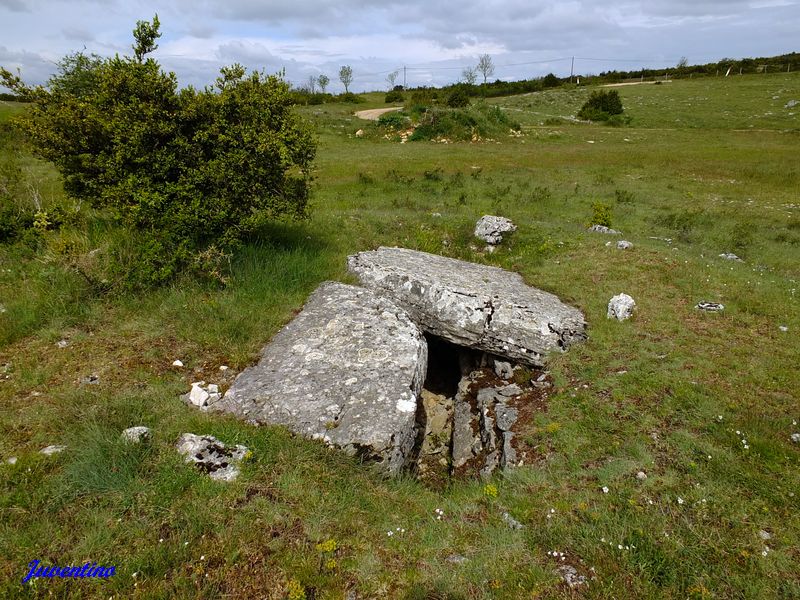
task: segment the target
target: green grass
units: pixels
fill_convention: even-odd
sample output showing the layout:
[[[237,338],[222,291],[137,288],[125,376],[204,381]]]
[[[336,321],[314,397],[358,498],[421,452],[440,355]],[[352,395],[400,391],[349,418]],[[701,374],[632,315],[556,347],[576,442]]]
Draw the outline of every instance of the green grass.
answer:
[[[401,143],[354,134],[365,125],[351,111],[384,106],[381,94],[365,104],[303,107],[317,126],[320,143],[312,218],[303,224],[277,224],[237,255],[225,290],[188,280],[141,296],[98,298],[56,260],[20,245],[0,249],[0,440],[0,457],[17,456],[17,465],[0,464],[0,597],[285,598],[288,580],[295,579],[318,598],[342,598],[348,589],[365,598],[631,598],[800,598],[800,447],[788,440],[800,420],[798,280],[800,276],[800,178],[798,116],[782,106],[800,95],[800,76],[792,74],[682,80],[670,84],[618,88],[632,124],[621,128],[569,123],[590,90],[566,89],[492,100],[525,126],[525,135],[474,144]],[[385,481],[351,459],[277,428],[257,427],[192,411],[177,398],[193,380],[220,381],[222,363],[236,373],[257,359],[259,350],[324,279],[347,280],[345,257],[381,244],[415,248],[516,270],[531,284],[557,294],[585,311],[590,339],[551,363],[556,390],[522,436],[538,460],[496,479],[497,499],[485,495],[482,482],[456,481],[443,490],[428,489],[410,478]],[[187,430],[246,445],[255,453],[238,482],[217,485],[182,463],[170,446]],[[63,565],[97,561],[118,566],[109,581],[40,580],[34,588],[20,583],[30,560]],[[495,254],[485,254],[471,230],[482,213],[512,218],[520,229]],[[605,246],[606,237],[585,232],[595,202],[611,206],[611,224],[636,246],[625,253]],[[635,318],[622,324],[605,319],[607,300],[621,291],[634,296],[638,307]],[[593,581],[575,593],[560,583],[554,549]],[[141,424],[154,428],[152,444],[132,449],[117,440],[122,428]],[[337,541],[336,569],[321,569],[317,542]],[[58,182],[50,167],[25,157],[26,177]],[[725,303],[723,314],[701,314],[692,307],[701,299]],[[102,243],[107,230],[81,231],[88,249]],[[37,450],[55,442],[69,445],[67,451],[47,459]],[[500,518],[507,510],[526,527],[511,531]],[[733,251],[746,261],[733,264],[717,256]],[[89,372],[100,375],[99,385],[79,385]],[[188,365],[184,372],[169,368],[175,357]],[[446,561],[454,553],[467,557],[460,565]]]

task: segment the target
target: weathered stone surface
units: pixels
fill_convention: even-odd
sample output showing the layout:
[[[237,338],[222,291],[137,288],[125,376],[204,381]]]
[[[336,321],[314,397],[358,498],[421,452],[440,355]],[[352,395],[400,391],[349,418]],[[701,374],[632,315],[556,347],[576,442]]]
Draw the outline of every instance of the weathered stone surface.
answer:
[[[181,398],[185,403],[195,406],[203,410],[207,410],[209,404],[216,402],[221,398],[218,385],[214,384],[208,384],[204,381],[192,382],[190,391],[186,394],[182,395]]]
[[[732,253],[722,253],[718,256],[726,260],[736,261],[739,262],[743,262],[741,258],[739,258],[736,254]]]
[[[796,100],[790,100],[785,104],[785,108],[790,109],[800,105],[800,101]]]
[[[234,480],[240,474],[239,464],[248,452],[247,447],[240,445],[230,448],[213,436],[207,435],[200,436],[192,433],[184,433],[176,444],[177,451],[185,457],[185,461],[195,463],[199,469],[206,473],[214,480],[228,482]]]
[[[624,250],[630,249],[633,248],[633,244],[630,242],[626,240],[619,240],[616,245],[617,249]]]
[[[121,436],[126,442],[137,443],[148,441],[151,437],[151,432],[150,428],[143,426],[136,426],[125,429],[122,433]]]
[[[51,445],[44,448],[39,451],[41,454],[49,456],[55,454],[63,452],[68,447],[65,445]]]
[[[379,461],[383,470],[390,474],[397,473],[410,460],[417,432],[417,402],[425,377],[427,365],[427,345],[423,335],[404,311],[392,302],[365,289],[326,281],[311,295],[301,313],[273,338],[265,349],[258,364],[242,372],[221,400],[209,403],[209,410],[229,412],[254,423],[281,424],[302,435],[320,440],[366,458]]]
[[[598,233],[614,235],[620,235],[621,233],[620,231],[601,225],[593,225],[587,229],[588,231]]]
[[[475,227],[474,235],[492,245],[501,244],[504,234],[515,232],[517,228],[511,220],[503,217],[489,215],[485,215],[478,220]]]
[[[724,310],[724,304],[712,302],[704,301],[703,302],[699,302],[696,306],[697,309],[702,310],[708,312],[720,312]]]
[[[554,295],[526,285],[520,275],[496,267],[481,265],[407,249],[382,247],[376,251],[362,252],[348,258],[349,271],[357,275],[363,285],[395,301],[426,331],[458,345],[478,349],[534,366],[543,366],[547,354],[554,351],[562,351],[572,344],[585,339],[585,321],[580,311],[563,303]]]
[[[614,318],[621,321],[625,320],[631,317],[636,305],[634,299],[625,293],[612,297],[608,304],[607,314],[607,318]]]

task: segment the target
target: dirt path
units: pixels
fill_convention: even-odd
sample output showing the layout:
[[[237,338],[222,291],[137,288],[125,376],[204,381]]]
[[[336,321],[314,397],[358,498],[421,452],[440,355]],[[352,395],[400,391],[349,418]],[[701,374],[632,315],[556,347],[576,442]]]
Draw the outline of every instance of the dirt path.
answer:
[[[402,107],[392,107],[388,108],[373,109],[358,111],[354,113],[356,117],[367,120],[376,120],[382,115],[389,112],[399,111],[402,110]]]
[[[657,81],[649,81],[631,82],[621,83],[605,84],[600,87],[620,87],[638,85],[645,85],[649,84],[652,85],[659,82],[662,83],[672,83],[672,80],[659,80]]]

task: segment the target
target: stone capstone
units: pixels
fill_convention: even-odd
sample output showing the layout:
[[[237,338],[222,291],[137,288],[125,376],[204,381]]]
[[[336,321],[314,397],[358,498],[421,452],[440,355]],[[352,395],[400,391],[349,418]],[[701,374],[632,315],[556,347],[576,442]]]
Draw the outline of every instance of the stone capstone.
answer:
[[[230,448],[213,436],[207,435],[198,435],[191,433],[184,433],[177,442],[176,447],[177,451],[185,457],[185,462],[195,464],[197,468],[206,473],[214,480],[229,482],[237,478],[240,472],[239,465],[248,452],[248,448],[240,444]]]
[[[504,234],[514,232],[517,228],[512,221],[504,217],[485,215],[478,220],[475,226],[474,235],[491,245],[499,245],[503,240]]]
[[[607,318],[614,318],[620,321],[626,320],[631,317],[636,305],[634,299],[629,295],[622,293],[611,298],[608,304],[607,313]]]
[[[396,474],[411,460],[417,434],[417,405],[427,368],[427,344],[423,335],[406,313],[393,302],[366,289],[327,281],[311,295],[303,309],[266,347],[258,364],[243,371],[221,399],[209,402],[209,410],[231,413],[256,424],[280,424],[301,435],[320,440],[366,459],[377,461],[386,474]]]
[[[396,302],[425,331],[457,345],[484,351],[533,366],[542,366],[548,353],[565,350],[572,344],[586,339],[585,322],[581,311],[563,303],[554,295],[526,285],[519,274],[492,267],[407,249],[382,247],[375,251],[361,252],[348,258],[349,270],[356,275],[364,286]]]

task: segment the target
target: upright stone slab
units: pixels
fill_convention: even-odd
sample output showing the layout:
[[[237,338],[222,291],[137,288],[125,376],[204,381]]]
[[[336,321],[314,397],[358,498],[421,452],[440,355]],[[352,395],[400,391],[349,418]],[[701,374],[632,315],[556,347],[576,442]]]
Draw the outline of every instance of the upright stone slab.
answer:
[[[363,285],[395,301],[426,331],[456,344],[481,350],[535,366],[542,366],[548,353],[563,350],[586,337],[584,317],[580,311],[563,303],[554,295],[526,285],[519,275],[496,267],[481,265],[407,249],[382,247],[375,251],[362,252],[348,258],[349,270],[357,276]]]
[[[397,473],[411,459],[417,433],[417,402],[427,370],[427,345],[423,335],[405,312],[389,299],[377,296],[367,289],[326,281],[311,295],[301,313],[272,339],[265,348],[258,364],[242,372],[221,400],[209,403],[209,410],[229,412],[251,422],[284,425],[293,431],[379,462],[387,474]]]

